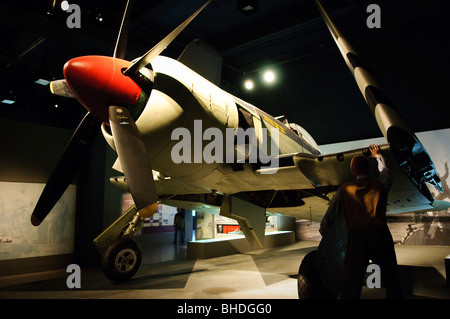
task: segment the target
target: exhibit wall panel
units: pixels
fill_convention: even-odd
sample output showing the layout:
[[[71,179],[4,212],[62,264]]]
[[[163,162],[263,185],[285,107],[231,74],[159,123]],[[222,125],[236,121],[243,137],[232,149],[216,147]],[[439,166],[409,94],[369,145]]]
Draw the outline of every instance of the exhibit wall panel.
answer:
[[[70,257],[74,251],[75,216],[77,189],[76,185],[70,185],[60,200],[46,219],[39,227],[32,226],[30,217],[47,180],[54,168],[72,134],[72,130],[46,126],[4,119],[0,119],[0,144],[2,148],[0,155],[0,275],[14,274],[24,272],[35,268],[39,265],[46,269],[52,269]]]
[[[36,227],[31,224],[30,219],[31,214],[45,185],[46,184],[34,183],[0,182],[0,260],[14,259],[65,254],[73,253],[74,245],[75,218],[76,202],[76,186],[71,184],[54,208],[40,226]]]

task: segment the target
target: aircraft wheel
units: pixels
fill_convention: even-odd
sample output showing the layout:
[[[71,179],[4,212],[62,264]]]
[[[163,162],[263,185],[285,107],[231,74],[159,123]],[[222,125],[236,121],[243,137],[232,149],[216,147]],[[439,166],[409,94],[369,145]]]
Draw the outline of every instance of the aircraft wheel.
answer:
[[[299,299],[316,299],[324,297],[323,288],[320,276],[316,267],[314,263],[314,259],[317,251],[312,251],[307,254],[303,259],[299,268],[298,276],[297,280],[298,292]]]
[[[128,236],[126,236],[117,241],[110,246],[102,257],[102,269],[105,276],[110,280],[114,282],[124,282],[132,278],[139,268],[141,263],[141,252],[136,242]]]

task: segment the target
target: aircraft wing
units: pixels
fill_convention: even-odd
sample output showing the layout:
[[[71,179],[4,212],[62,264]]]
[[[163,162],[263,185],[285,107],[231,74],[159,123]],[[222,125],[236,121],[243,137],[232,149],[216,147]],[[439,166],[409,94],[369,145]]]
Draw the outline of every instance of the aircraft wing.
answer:
[[[245,182],[239,179],[239,171],[225,176],[218,170],[210,174],[209,180],[216,180],[217,192],[211,192],[211,188],[205,188],[187,178],[167,178],[163,176],[156,175],[155,184],[157,192],[162,203],[178,207],[212,213],[219,213],[223,195],[228,194],[265,208],[267,213],[287,215],[298,218],[312,220],[320,222],[328,207],[329,202],[340,185],[352,179],[351,173],[349,168],[351,159],[354,155],[363,154],[367,155],[368,148],[364,148],[326,155],[313,155],[305,153],[299,153],[283,159],[287,163],[292,162],[292,165],[281,167],[273,174],[262,174],[260,169],[253,172],[253,180]],[[388,144],[380,146],[387,165],[393,175],[394,181],[388,197],[388,214],[393,214],[417,211],[431,211],[445,209],[439,205],[447,202],[435,201],[425,191],[425,195],[414,185],[398,164]],[[127,189],[125,177],[113,177],[110,182],[124,189]],[[376,159],[369,160],[372,177],[378,174]],[[230,184],[235,191],[238,184],[242,185],[239,192],[235,193],[224,192]]]
[[[414,185],[414,181],[404,172],[398,163],[389,145],[380,146],[387,165],[393,177],[394,181],[388,196],[388,202],[387,213],[394,214],[416,211],[432,211],[441,209],[441,202],[434,200],[425,184],[421,185],[423,188]],[[352,176],[349,168],[351,159],[355,155],[365,154],[367,149],[357,149],[341,153],[327,155],[315,156],[307,154],[299,154],[294,157],[295,164],[311,181],[316,186],[340,185],[345,182],[351,180]],[[376,160],[370,161],[371,176],[377,175]]]

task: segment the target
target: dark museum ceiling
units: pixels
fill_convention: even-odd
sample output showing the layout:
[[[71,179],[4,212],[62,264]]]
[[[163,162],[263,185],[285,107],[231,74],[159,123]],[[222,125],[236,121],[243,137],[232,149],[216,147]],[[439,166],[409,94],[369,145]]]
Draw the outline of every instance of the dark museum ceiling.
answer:
[[[319,145],[382,136],[375,122],[312,0],[259,0],[257,12],[246,15],[237,10],[237,0],[213,0],[211,4],[199,15],[162,54],[176,59],[191,39],[199,38],[206,41],[223,56],[222,88],[273,115],[286,115],[289,120],[302,126],[315,138]],[[449,94],[450,2],[442,0],[404,1],[325,0],[341,29],[372,71],[414,131],[418,132],[449,127]],[[126,1],[93,0],[89,1],[69,1],[81,7],[81,29],[70,29],[66,26],[67,12],[62,11],[58,0],[15,0],[1,3],[0,20],[0,99],[14,99],[16,103],[9,105],[0,102],[1,117],[74,129],[86,112],[76,101],[51,95],[49,88],[35,83],[38,78],[49,80],[62,78],[62,67],[67,60],[80,55],[112,55],[119,26]],[[204,0],[133,0],[132,5],[132,21],[126,58],[131,60],[143,54],[199,7]],[[381,29],[368,29],[366,8],[372,2],[381,7]],[[277,73],[277,82],[270,87],[258,82],[262,71],[269,66]],[[243,86],[244,78],[254,78],[256,88],[247,92]]]

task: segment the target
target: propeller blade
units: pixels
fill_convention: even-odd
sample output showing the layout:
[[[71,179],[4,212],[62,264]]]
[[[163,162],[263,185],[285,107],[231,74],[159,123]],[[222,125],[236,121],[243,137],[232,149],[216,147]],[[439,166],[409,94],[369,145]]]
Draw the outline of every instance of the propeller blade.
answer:
[[[324,7],[320,0],[315,0],[317,6],[329,30],[343,57],[376,121],[382,133],[390,145],[391,149],[399,164],[413,183],[422,193],[427,198],[432,202],[433,198],[430,192],[424,182],[434,185],[440,192],[443,192],[443,187],[434,165],[430,157],[425,148],[418,139],[398,111],[397,111],[384,91],[366,67],[359,56],[346,39]]]
[[[52,81],[50,83],[50,90],[52,94],[64,97],[73,98],[75,98],[67,83],[65,79],[60,79],[62,80],[58,80]]]
[[[177,37],[196,16],[212,1],[209,0],[201,7],[175,29],[155,46],[151,49],[128,68],[124,73],[125,75],[130,76],[136,74],[140,69],[144,67],[148,64],[156,57]]]
[[[150,217],[156,210],[158,197],[156,193],[151,165],[148,159],[148,154],[140,133],[128,109],[118,106],[113,105],[109,107],[109,116],[111,129],[115,145],[124,174],[135,204],[138,210],[143,218]],[[143,215],[142,211],[146,211]]]
[[[124,59],[126,51],[128,39],[129,24],[130,16],[130,0],[128,0],[127,3],[123,17],[118,37],[116,42],[115,49],[113,55],[114,58]]]
[[[408,125],[389,100],[384,91],[378,83],[373,75],[369,71],[356,51],[347,40],[337,26],[332,16],[326,10],[320,0],[315,0],[317,6],[340,52],[355,80],[359,89],[376,120],[381,132],[387,140],[391,143],[389,132],[391,128],[395,126],[407,132],[412,132]]]
[[[34,226],[38,226],[45,218],[53,208],[59,199],[63,194],[75,176],[84,160],[86,159],[100,128],[101,122],[88,112],[73,134],[56,167],[52,173],[36,205],[31,217],[31,222]]]

